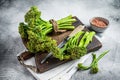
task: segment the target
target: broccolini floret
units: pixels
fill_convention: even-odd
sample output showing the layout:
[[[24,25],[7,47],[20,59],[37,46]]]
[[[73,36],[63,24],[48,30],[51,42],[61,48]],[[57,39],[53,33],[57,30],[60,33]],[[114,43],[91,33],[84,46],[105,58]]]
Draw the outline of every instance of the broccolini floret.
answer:
[[[30,7],[32,8],[26,13],[25,18],[25,22],[28,23],[32,21],[32,20],[36,20],[40,18],[41,14],[41,13],[36,6],[32,6],[34,7]]]

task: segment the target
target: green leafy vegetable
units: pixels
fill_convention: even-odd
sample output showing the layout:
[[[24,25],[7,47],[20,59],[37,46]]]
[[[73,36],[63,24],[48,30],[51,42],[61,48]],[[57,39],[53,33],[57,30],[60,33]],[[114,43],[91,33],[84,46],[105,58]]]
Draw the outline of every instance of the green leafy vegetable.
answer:
[[[92,41],[92,39],[95,34],[95,32],[85,32],[83,31],[79,32],[67,42],[63,48],[61,48],[61,49],[57,47],[57,44],[55,40],[54,40],[50,37],[48,37],[48,34],[52,32],[53,32],[54,28],[53,30],[53,25],[48,21],[42,19],[41,17],[41,13],[38,9],[38,8],[34,6],[32,7],[31,7],[29,11],[25,14],[24,19],[25,17],[25,23],[23,22],[19,24],[19,32],[22,38],[27,40],[26,46],[29,51],[33,53],[43,52],[47,51],[48,52],[52,52],[54,57],[55,57],[61,60],[68,59],[77,59],[79,58],[87,53],[87,49],[86,48],[88,44]],[[72,15],[70,15],[66,17],[56,21],[56,22],[58,26],[58,30],[73,30],[74,28],[75,27],[71,24],[77,20],[73,18]],[[82,35],[84,35],[80,41],[79,38],[79,37]]]
[[[92,41],[92,38],[95,34],[95,32],[87,32],[81,31],[79,32],[66,43],[64,47],[60,49],[60,53],[53,53],[53,56],[60,59],[60,60],[67,59],[78,59],[82,56],[83,56],[87,53],[87,49],[86,48],[88,44]],[[83,35],[82,39],[80,40],[79,41],[80,36],[82,36]]]
[[[82,70],[86,70],[91,69],[91,73],[97,73],[99,71],[98,66],[98,61],[103,57],[109,52],[109,50],[102,53],[102,54],[97,57],[99,58],[96,58],[96,54],[92,54],[93,58],[92,63],[88,66],[83,66],[83,64],[81,63],[78,64],[78,69]]]
[[[38,9],[38,8],[34,6],[32,7],[31,7],[29,11],[25,14],[25,23],[23,23],[23,22],[19,24],[19,32],[22,38],[27,40],[27,44],[26,46],[29,51],[33,53],[42,52],[46,52],[44,51],[50,52],[50,51],[58,53],[60,52],[58,47],[57,46],[56,41],[47,36],[47,34],[51,33],[53,30],[52,24],[48,21],[43,20],[41,17],[41,13]],[[58,29],[62,30],[66,29],[64,30],[73,30],[74,28],[74,26],[72,26],[72,23],[76,21],[76,20],[72,18],[72,15],[70,15],[57,21],[58,27]]]

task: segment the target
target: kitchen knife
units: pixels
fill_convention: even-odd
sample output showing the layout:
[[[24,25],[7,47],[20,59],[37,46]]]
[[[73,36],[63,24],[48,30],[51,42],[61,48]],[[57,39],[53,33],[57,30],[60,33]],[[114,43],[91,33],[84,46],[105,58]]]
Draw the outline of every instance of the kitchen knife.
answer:
[[[80,25],[74,29],[62,42],[57,46],[60,48],[62,48],[67,41],[77,33],[84,29],[84,25]],[[52,55],[52,52],[50,52],[41,62],[41,64],[45,62],[47,59],[48,58]]]

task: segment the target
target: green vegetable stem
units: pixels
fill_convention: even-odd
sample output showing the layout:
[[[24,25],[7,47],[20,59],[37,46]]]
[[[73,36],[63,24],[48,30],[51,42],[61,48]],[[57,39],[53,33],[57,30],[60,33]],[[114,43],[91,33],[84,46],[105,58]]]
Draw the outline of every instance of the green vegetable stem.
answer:
[[[96,57],[96,54],[92,54],[93,58],[92,63],[88,66],[83,66],[83,64],[81,63],[78,64],[78,69],[81,70],[86,70],[91,69],[91,73],[97,73],[99,70],[98,65],[98,61],[106,55],[109,51],[110,50],[106,51],[99,55],[97,59]]]

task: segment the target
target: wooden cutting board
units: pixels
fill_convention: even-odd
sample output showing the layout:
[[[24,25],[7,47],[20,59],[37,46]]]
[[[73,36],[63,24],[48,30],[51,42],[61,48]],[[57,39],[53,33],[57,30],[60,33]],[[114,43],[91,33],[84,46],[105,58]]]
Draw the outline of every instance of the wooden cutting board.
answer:
[[[48,53],[42,53],[40,54],[36,54],[35,57],[36,67],[37,67],[39,72],[41,73],[56,67],[60,65],[69,61],[71,60],[66,60],[60,61],[60,60],[53,57],[52,56],[47,59],[45,63],[42,64],[40,63]],[[93,39],[91,43],[87,46],[87,51],[88,53],[94,51],[95,51],[101,48],[102,46],[101,42],[95,37],[93,37]],[[66,37],[72,32],[70,31],[68,31],[62,34],[52,35],[52,38],[56,40],[57,41],[57,45],[58,44]],[[83,24],[77,17],[73,17],[77,20],[75,23],[72,24],[76,27],[79,25],[83,25]],[[86,28],[83,30],[88,31],[88,29]]]

